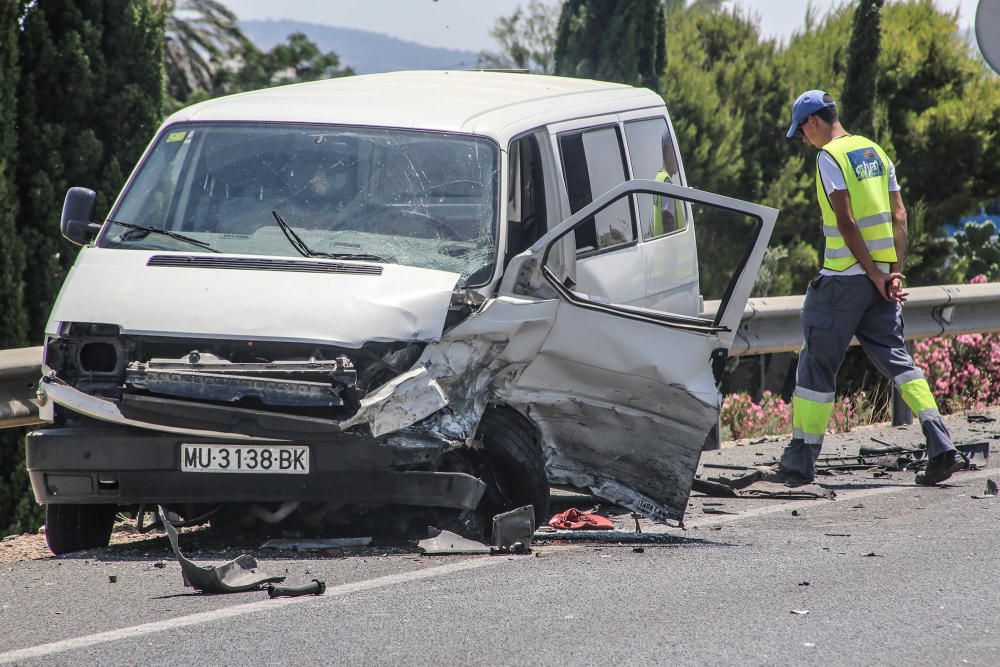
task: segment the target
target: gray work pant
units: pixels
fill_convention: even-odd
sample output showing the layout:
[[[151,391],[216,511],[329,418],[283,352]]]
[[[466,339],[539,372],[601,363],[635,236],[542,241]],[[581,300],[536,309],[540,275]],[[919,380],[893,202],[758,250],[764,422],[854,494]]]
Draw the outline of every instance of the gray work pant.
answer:
[[[793,406],[793,437],[780,458],[781,466],[812,479],[835,396],[836,376],[852,338],[856,336],[864,351],[879,371],[893,380],[909,407],[919,419],[927,444],[927,456],[931,458],[954,448],[923,373],[914,363],[904,344],[900,304],[882,298],[866,275],[842,276],[820,276],[809,284],[801,316],[804,335],[804,344],[799,357]]]

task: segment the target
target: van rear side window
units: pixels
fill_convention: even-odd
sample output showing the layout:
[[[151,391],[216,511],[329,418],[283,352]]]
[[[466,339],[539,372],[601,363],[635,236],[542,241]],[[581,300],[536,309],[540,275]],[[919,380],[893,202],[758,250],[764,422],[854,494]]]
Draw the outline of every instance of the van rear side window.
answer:
[[[559,136],[561,158],[571,212],[576,212],[591,202],[595,196],[601,195],[627,180],[621,139],[617,127],[604,127],[585,131],[565,133]],[[578,255],[598,251],[634,242],[636,238],[630,198],[624,198],[601,211],[591,219],[575,230]]]
[[[624,126],[633,173],[633,178],[654,180],[683,186],[677,154],[672,135],[668,130],[665,118],[658,117],[649,119],[625,122]],[[650,239],[684,229],[688,223],[687,209],[682,201],[667,197],[650,197],[649,206],[639,206],[640,227],[643,239]]]

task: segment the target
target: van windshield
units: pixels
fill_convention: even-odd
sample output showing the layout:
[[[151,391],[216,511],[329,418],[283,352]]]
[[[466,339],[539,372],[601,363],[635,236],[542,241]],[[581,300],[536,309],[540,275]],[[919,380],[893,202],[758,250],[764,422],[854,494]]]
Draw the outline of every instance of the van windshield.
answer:
[[[275,210],[310,251],[320,255],[378,257],[388,262],[461,273],[470,285],[487,282],[495,262],[496,238],[498,153],[494,143],[479,137],[435,132],[319,125],[234,123],[230,124],[179,124],[164,131],[113,212],[99,243],[102,247],[139,248],[190,252],[200,250],[192,239],[217,252],[298,257],[300,253],[275,219]]]

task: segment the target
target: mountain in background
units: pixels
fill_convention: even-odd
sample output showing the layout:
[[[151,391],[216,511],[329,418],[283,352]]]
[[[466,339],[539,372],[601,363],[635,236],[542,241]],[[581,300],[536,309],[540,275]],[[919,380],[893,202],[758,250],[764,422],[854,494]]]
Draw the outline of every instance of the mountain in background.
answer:
[[[279,43],[285,42],[289,35],[296,32],[302,32],[324,52],[335,51],[340,58],[341,65],[350,66],[359,74],[418,69],[468,69],[475,68],[478,54],[472,51],[448,49],[422,45],[375,32],[288,20],[248,20],[239,22],[243,30],[259,49],[268,50]]]

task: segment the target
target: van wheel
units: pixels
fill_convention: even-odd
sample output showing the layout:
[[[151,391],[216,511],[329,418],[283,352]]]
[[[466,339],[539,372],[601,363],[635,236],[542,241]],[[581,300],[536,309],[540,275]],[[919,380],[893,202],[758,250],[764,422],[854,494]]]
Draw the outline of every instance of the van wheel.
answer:
[[[45,523],[46,541],[53,554],[58,555],[108,546],[116,514],[116,505],[48,504],[45,507]]]
[[[492,515],[530,504],[534,506],[535,526],[543,526],[548,519],[550,491],[539,435],[533,425],[517,411],[508,407],[499,407],[487,411],[480,423],[478,437],[482,441],[489,474],[488,488],[479,507],[488,514],[487,533],[492,531]]]

